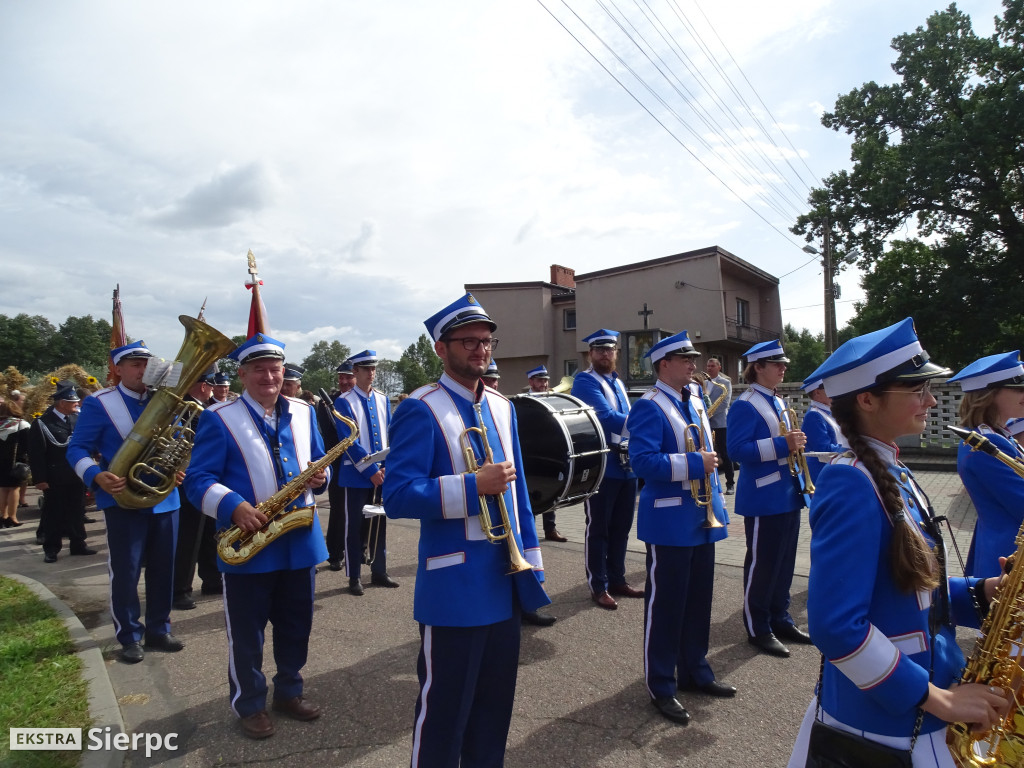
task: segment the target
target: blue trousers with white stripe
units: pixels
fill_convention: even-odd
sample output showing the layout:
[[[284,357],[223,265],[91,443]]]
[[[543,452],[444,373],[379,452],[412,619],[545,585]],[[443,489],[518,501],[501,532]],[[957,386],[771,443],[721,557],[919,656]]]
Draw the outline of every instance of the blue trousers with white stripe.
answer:
[[[757,636],[769,633],[782,626],[794,624],[789,612],[790,592],[795,564],[801,514],[800,509],[786,513],[744,518],[746,542],[746,551],[744,563],[744,624],[749,636]]]
[[[711,543],[691,547],[658,545],[647,543],[647,579],[645,591],[644,638],[644,663],[646,684],[651,698],[675,697],[677,686],[703,686],[715,680],[715,676],[707,660],[713,592],[715,545]]]
[[[521,617],[518,609],[512,618],[495,624],[473,627],[452,627],[420,625],[421,646],[417,667],[420,684],[420,693],[416,703],[411,768],[500,768],[503,764],[515,693],[520,645]]]
[[[315,567],[260,573],[222,573],[224,588],[223,594],[229,649],[229,679],[231,708],[242,719],[265,709],[268,686],[262,670],[266,623],[272,623],[273,651],[277,672],[273,679],[275,699],[290,699],[303,694],[303,679],[300,672],[307,659],[308,643],[312,625],[315,578]]]
[[[178,510],[163,513],[126,509],[115,506],[104,509],[108,550],[108,565],[111,589],[111,614],[114,622],[117,641],[123,645],[142,642],[145,637],[156,637],[170,632],[170,613],[173,596],[173,575],[178,523]],[[145,563],[145,624],[141,620],[141,608],[137,588]]]

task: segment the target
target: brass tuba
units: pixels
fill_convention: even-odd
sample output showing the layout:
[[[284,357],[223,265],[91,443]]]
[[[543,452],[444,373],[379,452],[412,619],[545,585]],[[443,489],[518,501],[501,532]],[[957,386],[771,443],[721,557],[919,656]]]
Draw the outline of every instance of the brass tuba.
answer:
[[[186,329],[186,335],[175,361],[181,365],[177,385],[157,390],[108,466],[108,471],[127,480],[124,490],[113,495],[119,506],[129,509],[151,508],[167,497],[177,486],[177,472],[184,471],[189,462],[194,438],[193,421],[204,408],[196,403],[184,400],[186,393],[207,368],[234,348],[234,343],[214,328],[192,317],[181,315],[179,319]]]
[[[702,493],[700,488],[701,482],[699,478],[690,480],[691,495],[696,505],[705,509],[706,517],[702,527],[706,529],[720,528],[724,525],[716,518],[713,508],[713,493],[712,476],[709,472],[704,478],[705,492]],[[708,451],[705,432],[701,426],[695,423],[690,423],[685,426],[685,452],[690,453],[698,451],[704,452]],[[699,439],[695,441],[692,435],[695,430]]]
[[[359,432],[357,423],[342,416],[332,407],[329,395],[322,388],[319,395],[334,417],[350,430],[349,435],[335,445],[320,459],[309,466],[270,497],[256,505],[256,509],[267,517],[267,522],[258,531],[243,531],[236,524],[218,534],[217,553],[221,560],[230,565],[239,565],[248,561],[269,544],[284,534],[292,530],[312,525],[316,506],[288,510],[287,506],[305,491],[305,485],[314,474],[332,463],[357,440]]]
[[[533,566],[527,561],[519,549],[503,495],[499,495],[495,497],[501,519],[498,525],[492,524],[486,495],[479,494],[480,511],[478,516],[482,530],[488,541],[492,543],[504,541],[507,547],[510,565],[510,571],[505,575],[514,575],[518,573],[532,570]],[[493,462],[493,454],[488,441],[486,428],[483,423],[481,403],[474,403],[478,426],[466,428],[460,435],[460,442],[469,474],[479,472],[480,467],[469,438],[470,432],[476,432],[480,434],[487,462]]]
[[[982,634],[961,675],[961,682],[986,684],[1004,689],[1012,700],[1007,716],[992,730],[983,734],[973,732],[969,723],[951,723],[947,728],[947,744],[957,765],[963,768],[978,768],[985,766],[1008,768],[1019,766],[1024,762],[1024,665],[1024,575],[1024,524],[1016,536],[1017,549],[1006,577],[998,589],[982,627]],[[947,426],[974,450],[981,450],[1007,465],[1019,476],[1024,478],[1024,463],[1000,450],[984,436],[976,432]]]

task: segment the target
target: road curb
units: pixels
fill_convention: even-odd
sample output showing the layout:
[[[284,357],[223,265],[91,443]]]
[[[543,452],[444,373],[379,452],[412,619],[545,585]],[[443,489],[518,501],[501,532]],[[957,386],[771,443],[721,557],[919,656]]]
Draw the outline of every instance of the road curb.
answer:
[[[109,727],[112,734],[125,733],[125,726],[101,651],[92,637],[73,611],[40,582],[19,574],[8,575],[23,584],[54,610],[63,621],[77,650],[76,654],[83,663],[82,674],[88,685],[88,701],[92,727],[101,729]],[[122,768],[126,752],[114,750],[84,750],[79,764],[81,768]]]

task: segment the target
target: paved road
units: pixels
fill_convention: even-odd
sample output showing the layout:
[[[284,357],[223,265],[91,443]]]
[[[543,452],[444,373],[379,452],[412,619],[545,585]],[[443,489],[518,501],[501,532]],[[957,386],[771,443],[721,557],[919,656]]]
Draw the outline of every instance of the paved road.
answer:
[[[174,632],[188,644],[181,654],[149,654],[143,663],[131,666],[118,662],[109,615],[103,523],[89,525],[90,543],[102,552],[94,557],[61,557],[56,564],[46,565],[34,540],[34,513],[23,528],[0,531],[0,560],[4,573],[19,573],[44,583],[76,612],[101,650],[128,731],[179,734],[178,749],[151,756],[129,752],[127,766],[200,766],[258,765],[384,767],[408,765],[416,681],[417,625],[411,620],[417,525],[411,521],[389,521],[390,573],[403,584],[396,590],[368,587],[364,598],[349,596],[343,575],[324,570],[317,578],[317,603],[306,675],[308,697],[323,704],[326,714],[313,724],[279,720],[276,736],[258,744],[240,736],[227,705],[226,644],[220,598],[201,597],[197,610],[173,613]],[[663,766],[784,766],[817,675],[818,655],[812,647],[796,646],[787,661],[753,653],[741,626],[742,519],[730,525],[730,538],[718,545],[710,660],[719,677],[741,689],[735,700],[720,701],[694,695],[679,696],[693,717],[689,727],[676,727],[653,711],[642,683],[642,600],[622,600],[618,612],[596,609],[582,580],[583,512],[580,506],[558,510],[558,527],[571,540],[565,544],[544,543],[543,551],[556,624],[550,628],[524,627],[519,683],[506,763],[509,768],[581,767],[656,768]],[[938,512],[949,516],[964,552],[975,514],[954,473],[918,472]],[[809,532],[803,531],[794,589],[794,615],[804,623]],[[633,540],[626,568],[633,584],[643,583],[643,547]],[[268,636],[265,669],[272,673],[272,638]]]

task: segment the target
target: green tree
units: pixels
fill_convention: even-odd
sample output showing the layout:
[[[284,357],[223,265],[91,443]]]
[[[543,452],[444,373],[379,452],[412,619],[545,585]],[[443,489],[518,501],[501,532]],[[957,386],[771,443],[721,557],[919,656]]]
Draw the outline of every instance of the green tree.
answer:
[[[14,366],[22,372],[44,372],[54,369],[56,357],[55,353],[57,329],[44,316],[21,313],[12,319],[0,314],[0,368]]]
[[[350,348],[336,340],[329,342],[321,340],[314,344],[309,354],[301,363],[305,371],[302,383],[303,388],[316,393],[322,388],[329,392],[336,388],[337,381],[336,370],[337,366],[351,355]]]
[[[421,334],[416,342],[408,347],[396,364],[397,370],[402,382],[402,391],[409,393],[421,386],[439,379],[443,370],[442,362],[435,352],[433,343],[426,334]]]
[[[1019,308],[1024,297],[1024,169],[1020,149],[1024,144],[1024,0],[1004,0],[1004,12],[990,38],[975,35],[969,17],[952,5],[928,18],[926,25],[894,39],[896,84],[882,85],[870,82],[838,98],[834,110],[822,116],[824,126],[852,135],[852,169],[831,174],[810,196],[811,211],[798,219],[793,231],[811,241],[820,238],[828,225],[838,251],[860,247],[859,264],[872,271],[874,295],[864,306],[865,317],[892,318],[892,313],[872,314],[867,305],[881,297],[885,281],[895,276],[900,256],[924,259],[927,267],[942,267],[942,278],[916,275],[931,291],[917,295],[942,308],[939,325],[929,327],[926,338],[945,336],[967,314],[988,315],[987,303]],[[887,239],[913,220],[931,255],[903,244],[886,254]],[[991,339],[995,349],[1015,348],[1020,344],[1013,324],[989,326],[980,338]],[[975,291],[997,276],[1003,292],[997,297]],[[900,302],[892,289],[886,299],[889,305]],[[952,263],[955,258],[967,263],[961,269]],[[959,278],[969,278],[966,292]],[[908,267],[922,266],[915,260]]]
[[[783,346],[787,356],[791,362],[787,365],[786,380],[790,382],[801,382],[821,364],[825,358],[824,333],[814,335],[807,329],[802,329],[798,332],[792,325],[787,323],[784,328],[783,335]]]
[[[395,360],[382,359],[378,362],[375,380],[375,387],[379,389],[389,397],[395,397],[403,391],[403,380],[398,368],[398,364]]]
[[[57,365],[75,363],[88,368],[105,368],[108,359],[111,330],[111,324],[104,319],[96,320],[90,315],[80,317],[70,316],[59,327],[57,340],[55,361]]]

